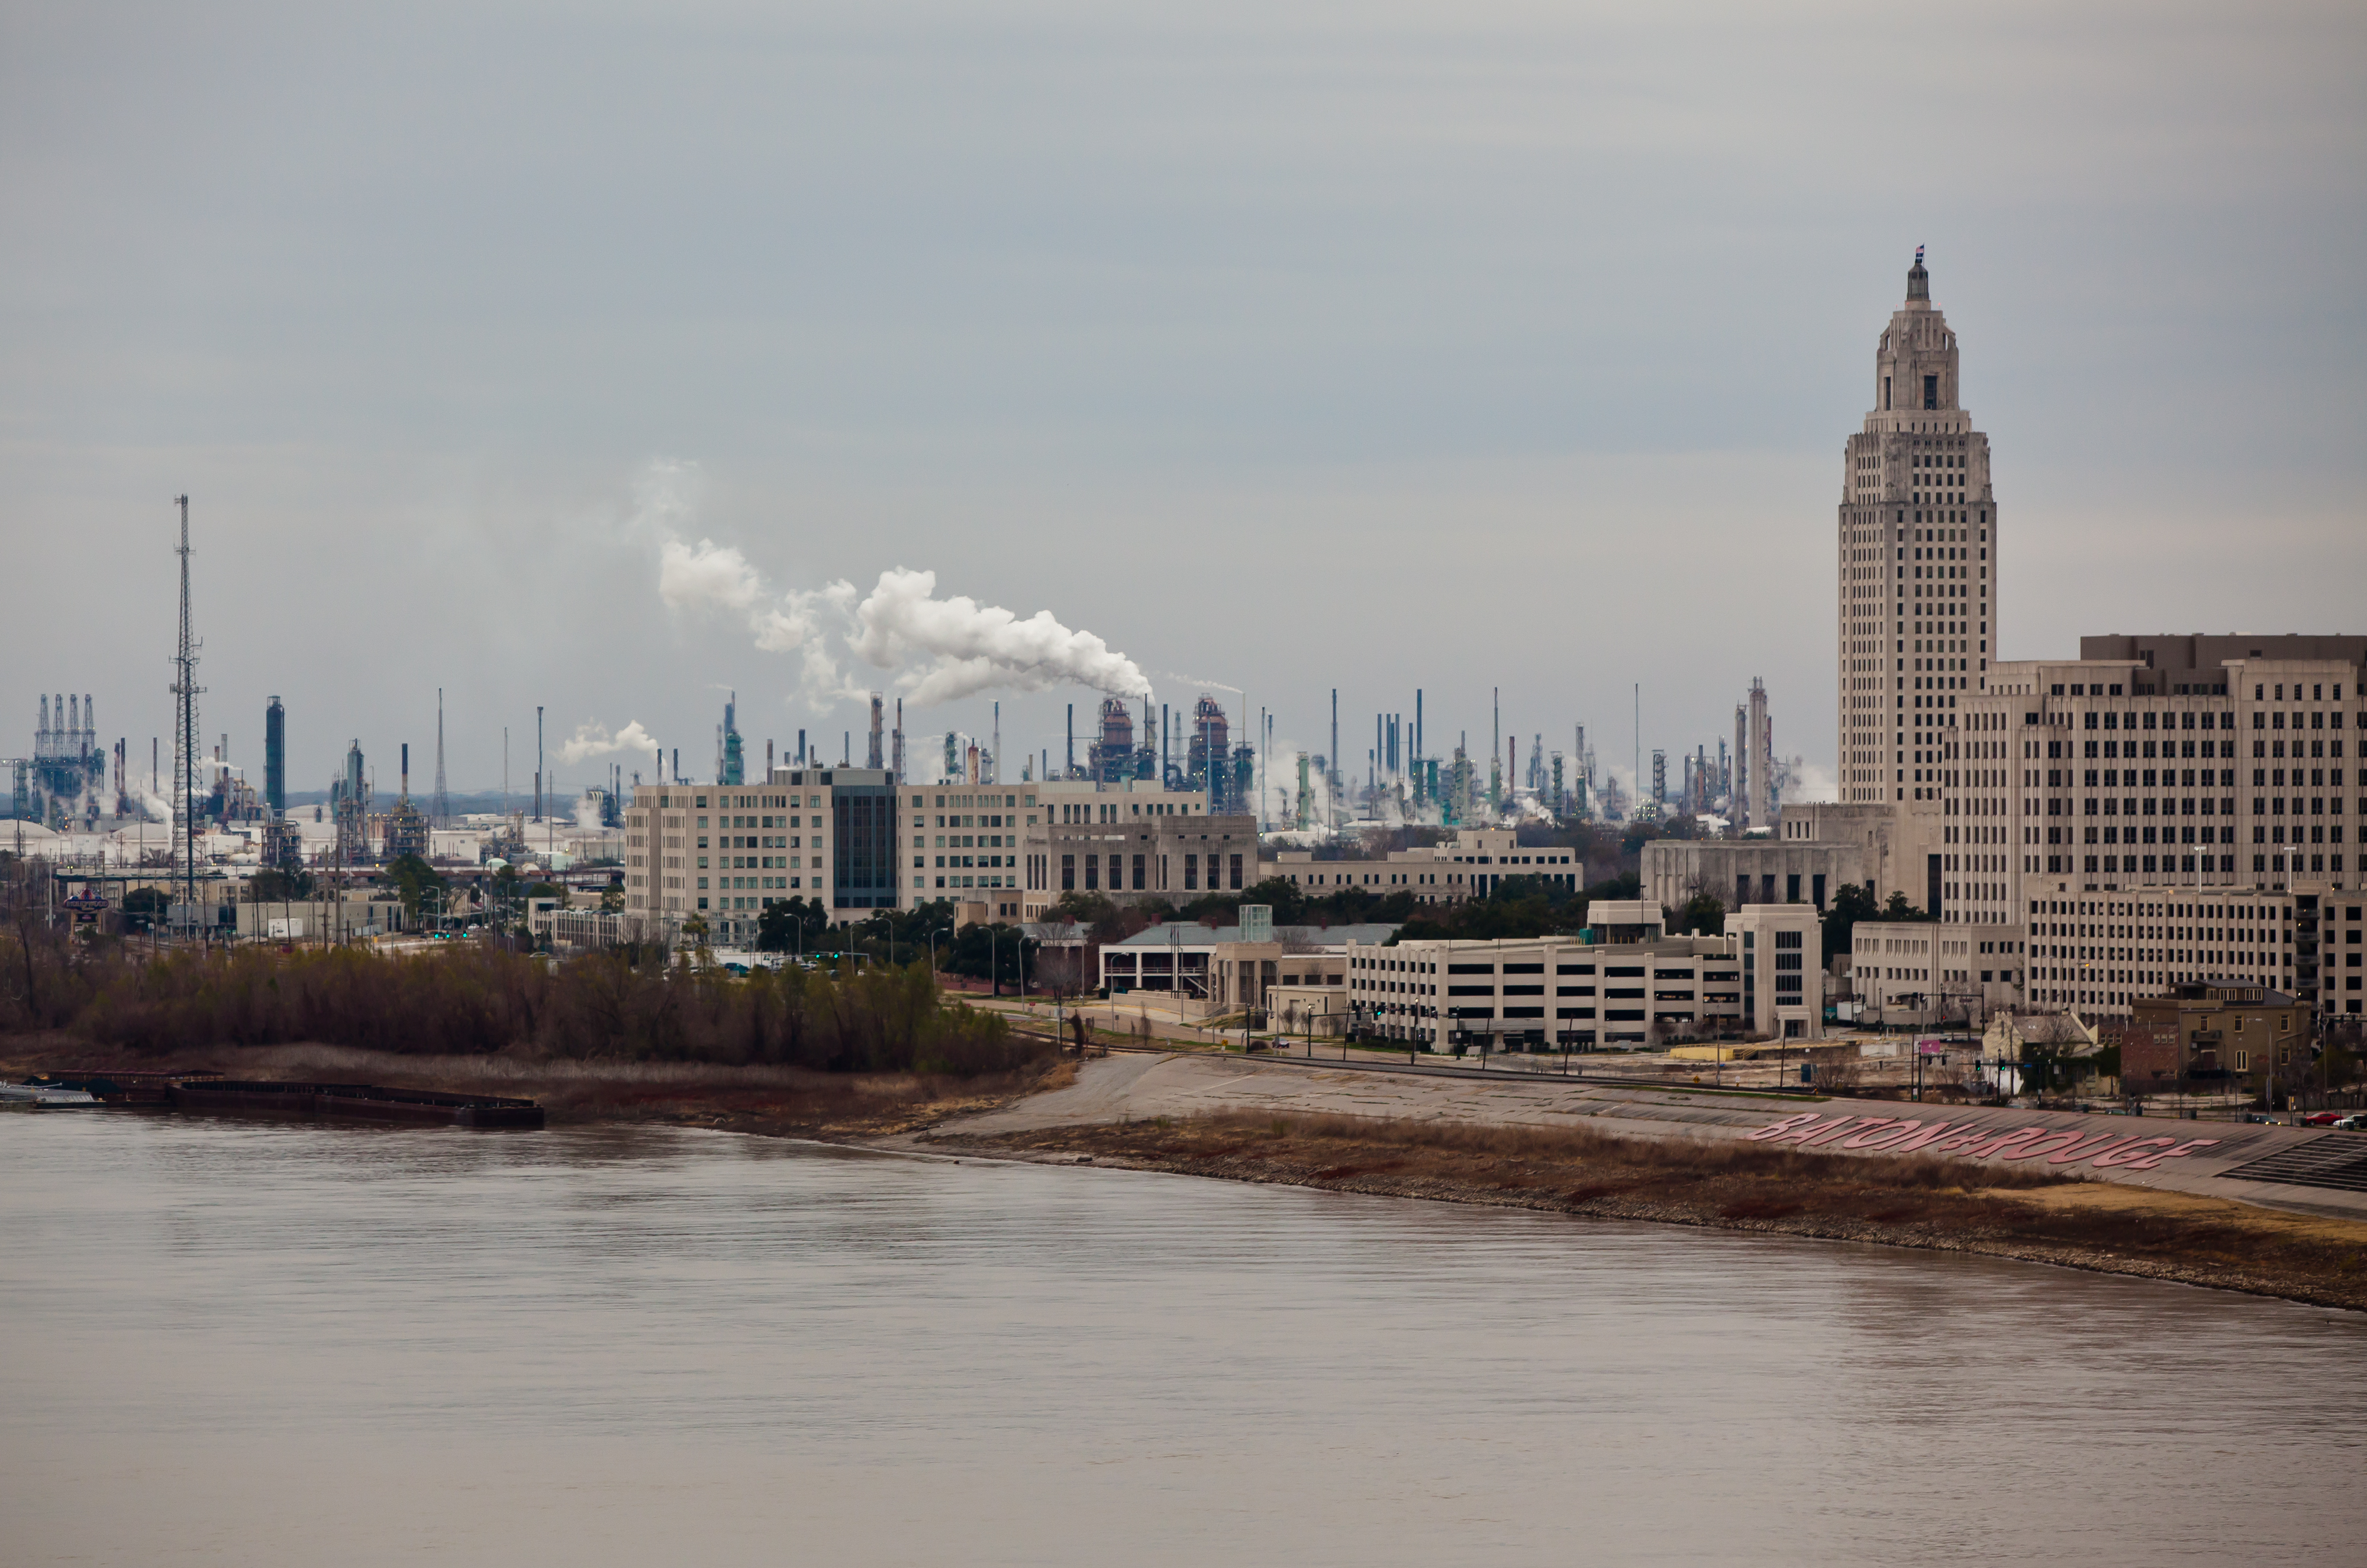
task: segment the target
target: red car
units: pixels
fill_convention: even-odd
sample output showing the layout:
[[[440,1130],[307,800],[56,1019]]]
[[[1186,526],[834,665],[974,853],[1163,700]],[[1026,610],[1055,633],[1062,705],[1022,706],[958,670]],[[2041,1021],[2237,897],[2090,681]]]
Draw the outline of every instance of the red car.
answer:
[[[2300,1124],[2309,1126],[2332,1126],[2356,1113],[2341,1111],[2327,1111],[2309,1114],[2300,1118]]]

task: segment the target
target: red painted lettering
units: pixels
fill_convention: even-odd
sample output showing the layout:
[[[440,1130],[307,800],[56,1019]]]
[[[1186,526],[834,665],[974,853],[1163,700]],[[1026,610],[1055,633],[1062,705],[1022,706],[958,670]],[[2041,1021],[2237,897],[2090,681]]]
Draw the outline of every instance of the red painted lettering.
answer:
[[[1765,1141],[1776,1138],[1789,1131],[1821,1120],[1821,1114],[1811,1111],[1786,1117],[1746,1134],[1750,1141]]]
[[[2091,1134],[2078,1128],[2050,1133],[2030,1143],[2004,1151],[2001,1157],[2009,1159],[2022,1159],[2045,1155],[2056,1156],[2055,1163],[2061,1163],[2064,1158],[2078,1157],[2073,1151],[2091,1152],[2118,1134],[2108,1133]]]
[[[1816,1146],[1835,1142],[1849,1129],[1844,1125],[1835,1125],[1801,1141],[1801,1147]],[[1867,1127],[1887,1128],[1894,1118],[1864,1117],[1854,1118],[1843,1117],[1837,1120],[1843,1123],[1853,1123],[1861,1129]]]
[[[2154,1169],[2163,1159],[2186,1156],[2207,1147],[2214,1146],[2222,1141],[2218,1139],[2192,1139],[2184,1144],[2129,1162],[2126,1169]]]
[[[1976,1159],[1988,1157],[2007,1149],[2046,1136],[2048,1129],[2029,1126],[1965,1145],[1958,1151],[1964,1157]]]
[[[1898,1154],[1916,1151],[1934,1144],[1947,1133],[1952,1123],[1938,1121],[1918,1131],[1916,1122],[1908,1122],[1903,1135],[1894,1142],[1887,1142],[1879,1145],[1882,1152]],[[1963,1129],[1960,1125],[1957,1135],[1962,1135]]]
[[[2078,1146],[2068,1147],[2049,1156],[2049,1163],[2057,1165],[2076,1162],[2100,1153],[2105,1145],[2116,1148],[2122,1145],[2114,1140],[2124,1138],[2124,1134],[2108,1133],[2094,1135]]]
[[[1845,1149],[1871,1149],[1886,1147],[1889,1142],[1910,1134],[1923,1123],[1916,1120],[1894,1121],[1885,1126],[1867,1129],[1843,1141],[1840,1146]]]
[[[2097,1155],[2090,1163],[2096,1168],[2109,1168],[2128,1164],[2144,1156],[2148,1150],[2167,1147],[2177,1141],[2169,1135],[2134,1139],[2129,1143]]]

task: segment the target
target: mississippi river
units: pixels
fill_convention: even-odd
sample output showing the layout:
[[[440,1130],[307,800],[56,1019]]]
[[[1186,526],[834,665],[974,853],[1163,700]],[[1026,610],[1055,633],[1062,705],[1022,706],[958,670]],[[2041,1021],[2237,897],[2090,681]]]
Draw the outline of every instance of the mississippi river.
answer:
[[[367,1131],[102,1112],[0,1116],[0,1534],[7,1563],[1123,1564],[1763,1563],[2358,1563],[2367,1545],[2367,1321],[2316,1308],[2005,1262],[1109,1171],[907,1159],[696,1132],[569,1129],[528,1134]]]

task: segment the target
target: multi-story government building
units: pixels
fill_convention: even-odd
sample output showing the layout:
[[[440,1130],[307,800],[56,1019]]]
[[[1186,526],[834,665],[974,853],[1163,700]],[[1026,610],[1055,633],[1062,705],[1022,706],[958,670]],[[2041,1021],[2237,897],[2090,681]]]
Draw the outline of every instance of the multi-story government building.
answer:
[[[2119,1014],[2172,987],[2235,982],[2276,990],[2324,1012],[2357,1013],[2367,996],[2361,935],[2361,823],[2367,823],[2367,695],[2360,688],[2367,637],[2085,637],[2082,660],[2010,661],[1992,666],[1989,690],[1966,700],[1945,761],[1940,897],[1932,907],[1945,924],[2026,927],[2029,1003]]]
[[[1958,341],[1931,299],[1920,247],[1904,303],[1879,336],[1874,357],[1874,407],[1847,445],[1838,539],[1840,739],[1842,803],[1893,803],[1909,818],[1938,818],[1940,767],[1965,694],[1985,690],[1998,615],[1998,524],[1988,441],[1960,403]]]

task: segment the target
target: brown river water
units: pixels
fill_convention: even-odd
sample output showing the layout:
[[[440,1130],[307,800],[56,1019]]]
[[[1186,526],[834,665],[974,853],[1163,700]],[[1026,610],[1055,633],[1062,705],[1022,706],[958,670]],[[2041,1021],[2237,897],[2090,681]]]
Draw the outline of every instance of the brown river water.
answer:
[[[97,1112],[0,1116],[0,1563],[2360,1563],[2367,1553],[2367,1320],[2319,1309],[2007,1262],[1106,1171],[902,1158],[677,1131],[387,1132]]]

